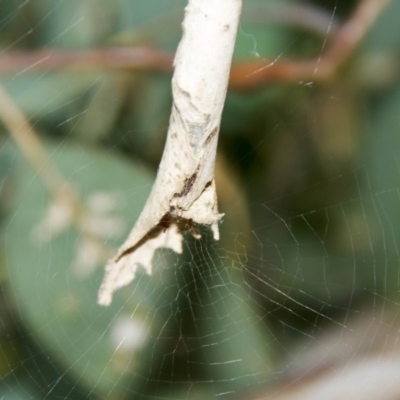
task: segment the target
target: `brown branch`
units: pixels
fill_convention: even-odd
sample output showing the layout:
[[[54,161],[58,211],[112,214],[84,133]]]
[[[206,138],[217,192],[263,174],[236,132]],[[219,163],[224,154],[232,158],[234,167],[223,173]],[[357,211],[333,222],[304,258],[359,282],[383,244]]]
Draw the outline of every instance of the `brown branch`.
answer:
[[[69,68],[76,70],[113,69],[121,69],[172,72],[172,65],[173,55],[169,53],[147,46],[138,46],[136,47],[119,47],[93,50],[73,51],[41,50],[28,52],[29,51],[21,51],[9,53],[5,53],[0,59],[0,73],[11,73],[15,74],[17,70],[19,74],[29,71],[46,70],[46,69],[53,70]]]
[[[230,88],[238,90],[245,90],[254,88],[266,83],[273,82],[297,83],[301,81],[309,81],[318,82],[327,81],[333,79],[340,69],[348,60],[354,52],[378,17],[391,0],[360,0],[358,5],[349,19],[341,26],[333,37],[326,50],[319,56],[315,58],[303,60],[278,61],[267,64],[263,61],[245,62],[235,65],[231,73]]]
[[[391,0],[360,0],[358,5],[349,19],[337,29],[336,25],[328,40],[327,49],[318,57],[300,60],[280,60],[269,62],[262,60],[235,62],[231,70],[230,89],[235,90],[249,90],[271,82],[296,83],[303,81],[321,82],[333,79],[340,69],[348,60],[354,52],[378,17]],[[38,70],[53,70],[69,68],[75,71],[101,69],[110,70],[129,70],[170,73],[172,69],[173,54],[161,50],[150,46],[138,46],[79,51],[68,51],[42,50],[31,52],[22,51],[5,54],[0,58],[0,73],[21,73]]]

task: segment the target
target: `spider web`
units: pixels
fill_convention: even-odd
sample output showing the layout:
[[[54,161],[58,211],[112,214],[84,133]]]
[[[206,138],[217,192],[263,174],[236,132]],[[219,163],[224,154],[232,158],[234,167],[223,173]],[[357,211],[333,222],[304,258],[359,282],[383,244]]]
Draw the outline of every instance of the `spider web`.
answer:
[[[38,132],[51,158],[68,183],[76,187],[87,214],[80,226],[72,225],[69,205],[52,198],[43,186],[39,173],[26,162],[4,131],[0,157],[2,180],[3,246],[0,341],[0,399],[89,399],[244,398],[248,399],[365,398],[394,398],[400,394],[395,384],[400,374],[398,346],[399,320],[399,223],[400,185],[397,130],[398,76],[390,71],[392,46],[383,43],[378,31],[365,46],[371,54],[387,46],[384,56],[371,59],[372,72],[358,67],[341,82],[321,87],[307,81],[282,89],[274,86],[253,95],[232,93],[228,96],[221,134],[220,156],[215,170],[221,211],[226,215],[221,227],[221,241],[215,242],[206,228],[199,241],[186,235],[183,255],[158,251],[152,277],[140,271],[133,284],[119,291],[109,309],[96,305],[96,296],[103,274],[101,266],[133,225],[149,192],[167,127],[170,76],[140,76],[136,87],[124,71],[115,76],[103,71],[55,73],[49,69],[33,72],[35,63],[4,75],[3,83]],[[18,3],[0,1],[3,55],[16,49],[92,48],[108,40],[140,42],[146,35],[168,50],[176,44],[184,2],[137,2],[130,14],[128,2],[28,1]],[[295,53],[298,45],[306,54],[308,33],[301,31],[289,36],[283,27],[273,27],[266,33],[243,23],[238,34],[237,58],[265,59],[266,68]],[[325,18],[325,34],[311,42],[322,56],[338,19],[349,16],[348,1],[318,1]],[[156,39],[162,25],[166,36]],[[255,16],[245,6],[244,16]]]

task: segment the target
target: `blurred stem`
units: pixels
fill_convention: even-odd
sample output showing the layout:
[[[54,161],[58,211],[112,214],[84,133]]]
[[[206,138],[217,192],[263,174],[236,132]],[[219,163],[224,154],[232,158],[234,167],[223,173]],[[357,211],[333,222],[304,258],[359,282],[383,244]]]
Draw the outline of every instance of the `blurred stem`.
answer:
[[[102,49],[96,49],[80,51],[57,51],[53,49],[48,50],[24,51],[20,51],[3,54],[0,60],[0,72],[5,73],[15,73],[22,74],[30,71],[45,70],[53,70],[69,68],[75,71],[79,71],[101,69],[111,69],[115,70],[122,69],[150,71],[157,71],[170,73],[172,69],[173,54],[148,46],[133,46],[131,47],[118,47]]]
[[[88,239],[98,244],[105,257],[109,257],[110,249],[102,243],[99,242],[99,237],[88,229],[86,224],[90,216],[86,210],[83,203],[78,197],[76,189],[69,183],[64,178],[54,163],[50,158],[34,129],[1,84],[0,85],[0,117],[15,142],[25,158],[32,167],[45,187],[52,196],[54,204],[58,204],[67,217],[69,222],[74,228]]]
[[[0,117],[7,129],[26,159],[37,173],[44,185],[54,197],[58,197],[61,192],[65,192],[69,186],[60,173],[57,168],[48,155],[38,138],[36,133],[23,114],[1,84],[0,85]]]

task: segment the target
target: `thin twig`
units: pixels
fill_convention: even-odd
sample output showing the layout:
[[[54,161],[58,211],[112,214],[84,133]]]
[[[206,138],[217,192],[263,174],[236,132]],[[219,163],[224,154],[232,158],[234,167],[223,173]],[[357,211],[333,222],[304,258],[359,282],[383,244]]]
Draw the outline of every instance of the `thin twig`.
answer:
[[[236,90],[248,90],[270,82],[297,83],[301,81],[315,81],[322,82],[333,78],[359,45],[373,24],[391,0],[360,0],[359,4],[348,21],[338,28],[334,24],[329,39],[330,43],[325,52],[316,58],[300,60],[281,60],[269,62],[265,60],[243,61],[234,63],[231,70],[230,88]],[[0,59],[0,73],[11,73],[41,70],[53,70],[71,68],[75,71],[99,69],[123,69],[141,71],[171,73],[173,55],[150,46],[140,46],[78,51],[41,50],[30,52],[23,51],[5,54]]]
[[[66,222],[65,228],[71,225],[84,238],[94,244],[100,253],[101,258],[107,258],[112,251],[108,246],[104,244],[99,235],[90,230],[90,221],[93,219],[91,214],[86,209],[83,202],[79,197],[76,188],[71,185],[63,176],[49,156],[32,126],[0,83],[0,118],[25,158],[32,167],[41,181],[52,197],[52,201],[50,204],[49,211],[56,206],[59,212],[63,213],[61,219]],[[55,216],[50,211],[50,216]]]
[[[230,82],[230,88],[238,90],[246,90],[258,87],[261,85],[272,82],[296,83],[303,81],[323,82],[333,79],[340,69],[349,59],[366,35],[371,27],[391,0],[360,0],[358,5],[349,19],[344,23],[333,37],[325,52],[315,58],[302,60],[279,60],[275,62],[266,63],[265,61],[244,62],[241,64],[237,64],[232,68]]]
[[[23,114],[1,84],[0,85],[0,117],[13,139],[27,160],[35,170],[46,188],[55,198],[61,193],[68,189],[69,185],[63,177],[47,154],[31,124],[27,120]]]
[[[133,47],[118,47],[92,50],[76,51],[59,51],[52,49],[45,49],[34,51],[19,51],[3,54],[0,60],[0,73],[23,73],[28,71],[49,70],[55,70],[68,68],[79,71],[102,69],[122,69],[166,72],[170,73],[172,70],[173,55],[158,49],[148,46],[137,46]]]
[[[269,82],[277,81],[286,82],[295,82],[311,80],[316,81],[331,80],[352,54],[383,10],[389,4],[391,0],[360,0],[359,4],[350,18],[337,32],[328,48],[320,57],[306,60],[284,61],[278,61],[265,66],[265,61],[235,63],[231,69],[230,88],[238,90],[247,90]],[[130,48],[115,48],[103,49],[80,52],[62,52],[43,50],[35,52],[21,52],[4,54],[0,60],[0,72],[9,72],[45,69],[55,69],[68,67],[78,70],[99,68],[106,69],[130,69],[168,72],[172,71],[172,55],[157,49],[147,46],[141,46]],[[65,191],[68,185],[48,156],[32,127],[0,84],[0,116],[12,136],[27,159],[37,172],[47,189],[56,197],[60,195],[61,189]]]
[[[326,51],[316,58],[300,60],[282,60],[267,62],[266,60],[242,61],[234,63],[231,70],[230,89],[237,90],[247,90],[272,82],[295,83],[302,81],[322,82],[332,79],[352,55],[376,20],[391,0],[361,0],[350,18],[339,29],[334,21],[328,39],[328,45]],[[3,54],[0,60],[0,73],[23,73],[28,71],[47,70],[53,70],[69,68],[78,71],[102,69],[125,70],[171,73],[172,69],[173,55],[169,53],[150,46],[138,46],[134,47],[121,47],[80,51],[76,52],[72,51],[42,50],[30,52],[24,51]]]
[[[75,51],[58,51],[54,49],[44,49],[33,51],[16,51],[2,54],[0,61],[0,73],[23,73],[28,71],[51,70],[70,68],[77,70],[110,69],[122,69],[152,71],[158,71],[170,73],[172,69],[173,54],[161,50],[149,45],[137,45],[139,46],[120,47]],[[335,34],[338,27],[330,19],[329,14],[320,9],[304,4],[281,4],[260,4],[248,6],[243,16],[243,21],[248,21],[252,24],[276,24],[298,27],[326,35],[327,26],[331,24],[331,34]],[[171,25],[176,20],[167,22]]]

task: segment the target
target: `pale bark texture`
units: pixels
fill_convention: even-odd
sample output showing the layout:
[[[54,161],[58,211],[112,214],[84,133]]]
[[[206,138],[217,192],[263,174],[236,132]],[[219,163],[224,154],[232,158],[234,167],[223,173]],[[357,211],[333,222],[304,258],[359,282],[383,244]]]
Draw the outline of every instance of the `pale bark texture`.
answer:
[[[110,305],[115,290],[129,283],[134,279],[138,267],[142,266],[148,274],[152,274],[152,261],[155,250],[162,247],[172,249],[178,253],[182,252],[182,234],[186,231],[199,239],[198,224],[211,226],[215,240],[219,239],[218,223],[223,215],[218,212],[217,199],[214,178],[214,167],[221,117],[226,95],[228,81],[241,7],[241,0],[189,0],[183,24],[183,37],[178,48],[174,62],[175,69],[172,81],[173,103],[166,144],[154,186],[142,212],[125,243],[121,247],[115,257],[108,262],[104,279],[99,292],[99,304]]]

